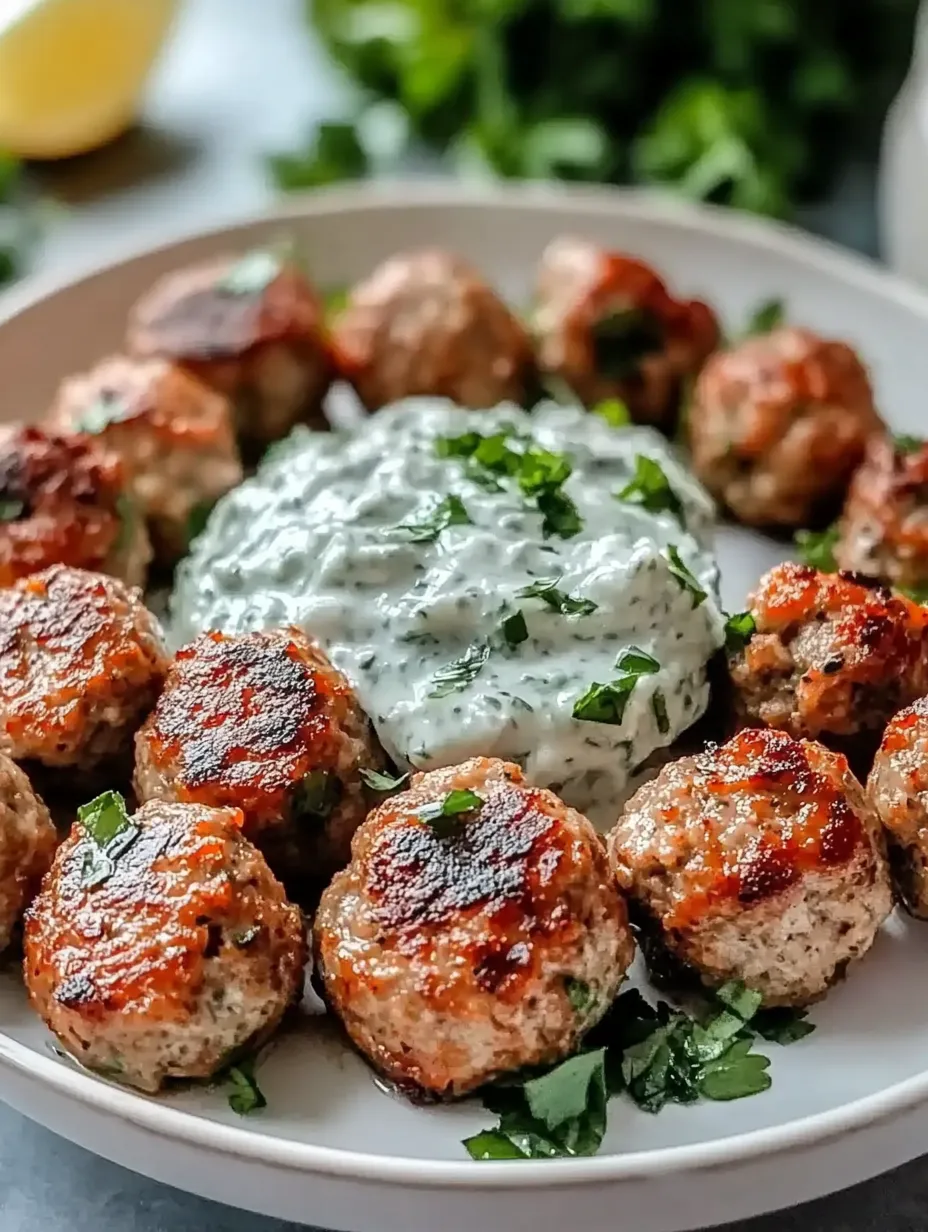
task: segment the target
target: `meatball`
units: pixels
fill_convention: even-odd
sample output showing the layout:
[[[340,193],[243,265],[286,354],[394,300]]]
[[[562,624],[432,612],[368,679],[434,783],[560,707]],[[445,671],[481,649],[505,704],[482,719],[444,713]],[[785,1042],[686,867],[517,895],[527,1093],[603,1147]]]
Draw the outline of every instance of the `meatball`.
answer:
[[[231,636],[215,632],[205,634],[177,653],[160,699],[136,738],[135,789],[140,800],[175,800],[242,809],[246,835],[260,847],[276,873],[292,891],[323,883],[349,860],[351,838],[368,811],[361,768],[383,768],[386,760],[348,682],[319,648],[296,628]]]
[[[23,912],[38,890],[41,881],[51,864],[57,843],[56,831],[47,807],[33,790],[28,778],[8,757],[0,753],[0,955],[7,948]]]
[[[710,358],[698,379],[686,421],[694,469],[698,477],[740,522],[758,526],[797,527],[821,521],[840,502],[850,477],[862,459],[869,437],[881,429],[867,372],[852,348],[841,342],[826,340],[808,330],[786,327],[747,340]]]
[[[794,740],[782,731],[743,730],[721,748],[711,744],[703,754],[673,762],[634,795],[608,839],[609,856],[620,887],[629,895],[643,926],[673,958],[691,968],[709,988],[737,979],[761,995],[767,1006],[801,1006],[820,997],[870,945],[893,903],[879,822],[844,757],[812,742]]]
[[[382,803],[355,835],[351,865],[336,875],[322,898],[313,929],[317,972],[325,999],[341,1018],[352,1041],[385,1076],[412,1095],[443,1098],[459,1097],[501,1074],[528,1065],[552,1063],[568,1055],[608,1009],[634,954],[625,907],[609,873],[604,847],[589,821],[546,790],[530,786],[517,766],[494,759],[475,758],[460,765],[416,775],[409,790]]]
[[[247,1049],[266,1039],[301,992],[306,946],[300,910],[289,903],[259,852],[242,836],[240,812],[153,801],[128,817],[121,796],[110,792],[82,808],[26,918],[23,971],[32,1005],[66,1049],[86,1066],[147,1091],[155,1091],[169,1078],[209,1078]]]
[[[0,750],[17,760],[32,759],[52,767],[76,766],[85,771],[130,755],[134,733],[158,695],[168,664],[158,622],[144,607],[138,592],[109,577],[57,566],[0,590]]]
[[[887,727],[868,781],[868,793],[886,832],[889,844],[890,864],[898,896],[909,911],[919,918],[928,919],[928,697],[923,697],[899,713]]]
[[[0,586],[8,586],[18,579],[57,563],[116,575],[130,585],[143,585],[152,550],[145,526],[131,497],[129,472],[116,454],[86,436],[48,432],[33,426],[13,425],[0,427]]]
[[[871,439],[863,462],[852,479],[840,525],[835,554],[839,567],[877,578],[890,585],[928,596],[928,442],[878,436]]]
[[[333,347],[338,370],[353,386],[364,405],[372,411],[411,395],[443,396],[471,409],[487,409],[507,400],[523,402],[532,359],[530,344],[521,324],[473,267],[458,257],[439,250],[429,249],[392,257],[352,290],[346,306],[333,323]]]
[[[886,723],[897,710],[928,691],[928,611],[909,600],[845,574],[828,575],[804,565],[785,563],[765,574],[749,603],[756,630],[745,647],[729,661],[737,715],[747,725],[763,724],[790,732],[793,736],[818,738],[851,751],[861,743],[872,753]]]
[[[132,308],[127,338],[129,350],[139,358],[163,357],[179,362],[206,383],[232,399],[243,449],[250,454],[286,435],[295,424],[303,421],[326,428],[321,404],[331,382],[331,363],[325,338],[322,303],[297,265],[272,251],[257,251],[241,256],[225,256],[173,272],[156,283]]]
[[[175,364],[159,359],[140,361],[113,355],[86,373],[63,382],[49,416],[55,428],[92,434],[124,461],[131,475],[136,499],[146,517],[159,562],[170,566],[188,549],[190,539],[215,501],[242,480],[242,469],[235,437],[231,406],[226,396],[213,390]]]
[[[634,420],[672,430],[678,412],[683,386],[699,369],[718,343],[719,329],[714,313],[704,302],[675,300],[657,273],[645,263],[578,238],[561,238],[551,243],[542,256],[537,282],[534,324],[537,363],[543,375],[562,380],[587,407],[614,397],[625,401]]]

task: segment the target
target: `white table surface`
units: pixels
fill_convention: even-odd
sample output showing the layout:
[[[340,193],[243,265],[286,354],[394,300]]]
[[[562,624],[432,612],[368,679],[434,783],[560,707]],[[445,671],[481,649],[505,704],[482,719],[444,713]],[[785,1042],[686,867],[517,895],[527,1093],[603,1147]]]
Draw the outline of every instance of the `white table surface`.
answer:
[[[302,0],[188,0],[179,27],[153,81],[142,126],[105,151],[45,170],[40,178],[47,193],[63,205],[42,247],[40,268],[62,268],[99,259],[157,231],[175,232],[256,211],[274,195],[262,169],[261,154],[297,144],[313,121],[335,115],[350,89],[301,26]],[[296,1226],[245,1214],[158,1185],[89,1155],[0,1105],[0,1232],[272,1232],[295,1231]],[[918,1161],[889,1176],[794,1211],[734,1226],[737,1232],[921,1232],[928,1227],[928,1166]],[[807,225],[869,252],[875,246],[869,174],[849,175],[837,202],[803,216]]]

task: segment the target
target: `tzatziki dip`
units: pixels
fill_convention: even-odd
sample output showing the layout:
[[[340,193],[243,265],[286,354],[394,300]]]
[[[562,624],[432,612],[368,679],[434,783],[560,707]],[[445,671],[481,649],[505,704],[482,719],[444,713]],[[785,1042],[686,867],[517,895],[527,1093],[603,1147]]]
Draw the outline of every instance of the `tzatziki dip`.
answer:
[[[383,410],[349,433],[317,433],[299,428],[264,461],[257,475],[221,500],[179,573],[172,601],[172,637],[180,643],[207,629],[235,631],[295,623],[320,642],[352,682],[386,749],[400,766],[426,770],[484,754],[520,762],[532,782],[555,789],[568,803],[608,819],[636,770],[670,744],[704,712],[708,702],[707,663],[725,640],[712,549],[713,505],[695,479],[676,461],[664,439],[646,427],[612,427],[602,416],[549,404],[530,414],[513,406],[472,413],[440,400],[412,399]]]

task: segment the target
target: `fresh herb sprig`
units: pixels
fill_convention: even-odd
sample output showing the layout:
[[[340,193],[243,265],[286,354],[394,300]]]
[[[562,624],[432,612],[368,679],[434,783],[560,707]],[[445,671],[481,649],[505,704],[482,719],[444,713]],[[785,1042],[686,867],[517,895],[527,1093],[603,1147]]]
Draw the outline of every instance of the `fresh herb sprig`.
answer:
[[[726,619],[724,628],[726,649],[731,653],[737,653],[748,643],[756,630],[756,620],[750,611],[731,614]]]
[[[821,531],[800,530],[796,533],[795,542],[801,560],[806,564],[824,573],[835,573],[838,567],[835,554],[841,531],[836,523]]]
[[[81,886],[85,889],[95,888],[106,882],[115,872],[118,861],[139,837],[141,829],[129,816],[124,798],[119,792],[107,791],[77,809],[77,819],[84,836],[80,848],[82,856],[81,871]]]
[[[684,506],[660,464],[646,455],[638,454],[635,459],[635,468],[633,477],[625,487],[615,494],[615,499],[638,506],[652,513],[669,512],[686,528]]]
[[[641,677],[658,673],[661,665],[654,657],[637,647],[631,647],[620,655],[616,662],[617,677],[612,681],[605,683],[594,682],[589,688],[574,704],[572,714],[575,719],[615,725],[621,724],[630,697]],[[663,715],[666,721],[666,708],[665,703]]]
[[[408,772],[398,776],[393,776],[388,773],[364,767],[358,772],[365,786],[373,792],[384,795],[389,795],[402,789],[408,781],[409,777]]]
[[[467,788],[450,790],[440,801],[432,801],[420,807],[417,812],[420,819],[441,837],[448,837],[457,832],[468,814],[480,808],[484,802],[482,797],[472,790]]]
[[[682,589],[686,591],[691,595],[693,609],[697,608],[707,599],[708,595],[706,591],[683,561],[677,545],[670,545],[665,550],[663,554],[668,563],[670,572]]]
[[[759,1094],[770,1087],[769,1058],[753,1050],[756,1036],[782,1044],[791,1044],[814,1030],[802,1011],[760,1010],[760,996],[734,981],[719,989],[712,1004],[699,1014],[691,1014],[662,1002],[653,1007],[636,989],[622,994],[586,1039],[584,1050],[541,1075],[506,1080],[483,1090],[484,1106],[499,1117],[498,1125],[465,1140],[464,1146],[476,1160],[543,1158],[592,1154],[598,1150],[607,1128],[607,1098],[623,1093],[646,1112],[656,1113],[669,1103],[691,1104],[703,1099],[726,1101]]]
[[[780,298],[770,298],[757,305],[751,314],[745,329],[745,336],[749,337],[769,333],[783,324],[785,319],[785,302]]]

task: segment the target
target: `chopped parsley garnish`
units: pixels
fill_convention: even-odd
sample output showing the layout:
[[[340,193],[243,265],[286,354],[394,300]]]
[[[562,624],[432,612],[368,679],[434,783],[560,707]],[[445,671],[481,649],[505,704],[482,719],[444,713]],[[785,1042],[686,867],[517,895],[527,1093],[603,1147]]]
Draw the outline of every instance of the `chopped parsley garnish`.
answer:
[[[8,522],[13,521],[21,517],[25,511],[25,504],[23,500],[7,499],[0,499],[0,522]]]
[[[660,669],[660,663],[650,655],[636,647],[632,647],[620,656],[616,664],[619,675],[614,681],[606,683],[594,682],[583,696],[575,702],[572,713],[574,719],[616,725],[621,724],[629,698],[641,676],[656,674]]]
[[[638,454],[635,460],[635,472],[631,481],[620,491],[614,495],[617,500],[637,505],[652,513],[665,511],[671,513],[685,526],[685,514],[683,505],[659,463],[646,455]]]
[[[568,976],[565,980],[565,989],[572,1008],[579,1015],[585,1015],[591,1007],[595,999],[592,990],[588,984],[584,981]]]
[[[925,447],[927,443],[925,439],[909,434],[898,434],[893,436],[893,444],[897,453],[903,456],[920,452]]]
[[[520,610],[502,620],[500,627],[501,635],[509,647],[513,648],[527,640],[529,635],[524,615]]]
[[[911,586],[905,587],[901,586],[897,588],[900,593],[914,602],[920,605],[928,604],[928,585],[923,584],[919,586]]]
[[[188,515],[186,526],[187,540],[188,544],[193,542],[204,531],[210,515],[216,503],[215,501],[201,501],[193,506]]]
[[[440,668],[433,674],[432,681],[434,687],[428,696],[432,698],[442,698],[451,693],[464,690],[476,679],[489,657],[490,647],[488,642],[478,642],[469,647],[463,655]]]
[[[103,390],[74,425],[78,432],[96,435],[100,433],[111,424],[118,422],[126,417],[129,409],[115,390]]]
[[[87,841],[83,846],[81,873],[81,886],[86,889],[94,888],[102,884],[113,875],[118,860],[139,837],[140,829],[129,817],[124,797],[116,791],[107,791],[77,809],[77,817]]]
[[[254,1072],[256,1062],[254,1057],[247,1057],[227,1069],[223,1076],[229,1085],[228,1103],[232,1110],[243,1117],[267,1106],[267,1102],[257,1083]]]
[[[726,648],[731,653],[736,653],[743,649],[753,635],[756,629],[755,619],[749,611],[731,614],[727,617],[724,628]]]
[[[405,785],[409,778],[409,774],[407,773],[394,777],[387,773],[368,768],[361,768],[359,772],[363,782],[372,791],[383,794],[388,794],[398,791]]]
[[[560,580],[560,576],[550,579],[539,579],[519,590],[516,596],[520,598],[538,598],[555,611],[565,615],[587,616],[597,610],[598,605],[590,599],[574,597],[559,589],[557,584]]]
[[[597,372],[616,381],[634,376],[645,356],[658,352],[663,348],[664,334],[662,323],[653,313],[641,308],[627,308],[608,314],[593,325],[592,334],[594,366]]]
[[[476,1160],[536,1158],[592,1154],[600,1147],[606,1128],[607,1098],[623,1092],[644,1111],[656,1113],[668,1103],[692,1104],[701,1099],[724,1101],[756,1095],[770,1087],[769,1058],[753,1051],[756,1035],[789,1044],[814,1028],[803,1021],[804,1011],[759,1010],[761,996],[732,981],[717,992],[714,1003],[696,1016],[662,1002],[652,1007],[636,989],[622,994],[587,1038],[587,1048],[541,1075],[524,1078],[514,1074],[483,1090],[484,1106],[499,1117],[498,1125],[466,1140],[463,1145]],[[588,987],[569,978],[564,983],[575,1010],[583,1013],[581,995],[590,996]]]
[[[453,789],[440,801],[429,802],[418,809],[418,815],[423,822],[427,824],[442,837],[447,837],[457,831],[464,815],[482,807],[483,798],[470,789]]]
[[[454,437],[442,437],[435,440],[435,450],[438,457],[459,459],[465,462],[468,475],[475,481],[500,489],[500,478],[507,478],[515,482],[522,494],[534,500],[542,519],[542,532],[545,537],[556,535],[565,538],[573,537],[582,529],[583,523],[576,505],[561,489],[573,470],[570,459],[566,454],[555,453],[535,445],[531,440],[506,431],[485,436],[473,431]]]
[[[658,689],[653,695],[651,701],[652,709],[658,729],[661,734],[667,734],[670,729],[670,723],[667,708],[666,699],[662,691]]]
[[[600,402],[592,408],[593,413],[602,418],[613,428],[619,428],[629,425],[631,421],[630,411],[626,403],[618,398],[612,398]]]
[[[689,592],[693,600],[693,609],[697,608],[708,598],[707,593],[680,557],[679,549],[674,545],[670,545],[665,550],[665,557],[669,564],[671,573],[685,591]]]
[[[442,531],[453,525],[472,524],[472,520],[460,498],[455,495],[450,495],[445,498],[429,513],[417,522],[400,524],[395,529],[406,534],[410,542],[428,542],[436,540]]]
[[[280,274],[284,264],[281,254],[271,249],[260,249],[247,253],[230,267],[217,281],[215,285],[216,291],[235,296],[260,296]]]
[[[291,807],[296,816],[325,819],[329,816],[340,801],[343,791],[342,780],[332,772],[321,769],[314,769],[299,782],[293,791]]]
[[[835,573],[838,567],[834,552],[840,536],[839,528],[836,523],[822,531],[801,530],[796,533],[795,541],[801,560],[806,564],[825,573]]]
[[[768,333],[782,325],[785,318],[785,302],[780,298],[771,298],[760,303],[753,311],[748,321],[745,331],[745,337]]]

